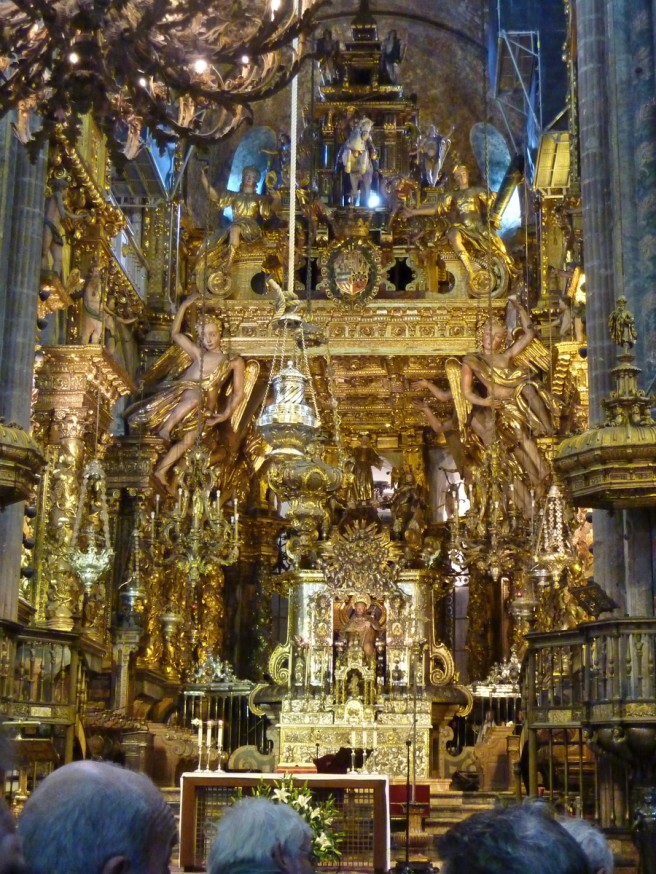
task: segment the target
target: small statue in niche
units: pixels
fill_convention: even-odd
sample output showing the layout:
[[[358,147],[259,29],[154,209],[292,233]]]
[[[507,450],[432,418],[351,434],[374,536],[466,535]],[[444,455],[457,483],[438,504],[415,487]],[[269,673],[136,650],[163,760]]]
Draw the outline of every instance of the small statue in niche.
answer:
[[[624,296],[620,296],[617,300],[616,306],[609,316],[608,323],[610,337],[613,343],[619,346],[623,346],[626,350],[630,350],[635,344],[637,337],[634,318],[632,314],[626,307],[627,300]]]
[[[347,684],[347,689],[349,697],[354,698],[362,698],[362,689],[363,685],[361,676],[357,671],[351,671],[348,677]]]
[[[384,77],[391,84],[396,85],[400,84],[400,76],[399,78],[400,65],[405,57],[406,49],[405,43],[400,40],[395,29],[391,29],[381,44],[381,66]]]
[[[421,546],[423,534],[427,526],[426,513],[426,502],[423,490],[417,483],[413,471],[406,468],[401,474],[399,483],[392,498],[391,505],[393,520],[393,533],[396,538],[405,540],[408,545],[417,549]]]
[[[368,432],[363,432],[358,435],[357,441],[352,444],[351,453],[353,458],[352,477],[348,494],[348,503],[361,504],[371,501],[374,493],[374,484],[372,468],[381,464],[382,460],[375,448],[372,436]]]
[[[340,45],[339,40],[333,38],[332,32],[330,28],[325,28],[322,34],[316,41],[316,54],[318,59],[321,78],[323,85],[329,85],[337,81],[341,78],[340,62],[339,61]]]
[[[450,135],[442,136],[435,125],[431,125],[425,135],[420,135],[417,141],[417,162],[422,184],[432,188],[437,187],[443,180],[442,168],[447,154],[451,145]]]
[[[103,340],[103,286],[103,277],[99,262],[94,261],[85,280],[82,294],[83,304],[82,322],[80,336],[81,345],[92,344],[100,344]]]
[[[51,192],[45,203],[43,236],[42,241],[41,270],[46,271],[52,271],[62,279],[64,238],[63,223],[64,219],[69,219],[74,222],[78,222],[89,216],[88,212],[74,213],[68,209],[64,201],[64,192],[67,187],[67,181],[62,178],[53,178],[50,184]]]
[[[344,623],[340,631],[340,636],[345,637],[349,644],[354,642],[358,643],[367,659],[374,659],[376,652],[376,641],[379,633],[382,629],[384,622],[382,608],[376,603],[372,603],[371,598],[363,593],[354,593],[342,608],[340,613]]]
[[[344,172],[349,176],[351,205],[356,205],[356,199],[359,206],[367,206],[375,173],[378,165],[378,155],[372,137],[373,120],[363,117],[349,135],[338,152],[337,167],[343,167]]]

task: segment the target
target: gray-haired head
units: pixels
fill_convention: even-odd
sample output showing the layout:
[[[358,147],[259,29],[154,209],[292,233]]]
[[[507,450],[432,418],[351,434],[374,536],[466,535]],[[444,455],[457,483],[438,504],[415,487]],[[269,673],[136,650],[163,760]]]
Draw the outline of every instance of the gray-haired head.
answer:
[[[286,804],[276,803],[268,799],[259,797],[248,797],[240,800],[226,810],[219,821],[216,836],[207,860],[208,874],[226,874],[235,866],[246,863],[253,868],[278,868],[289,873],[313,870],[308,858],[311,850],[312,832],[307,822],[294,810]]]
[[[514,805],[507,808],[499,808],[474,815],[454,826],[436,842],[442,863],[441,874],[456,874],[462,870],[470,874],[591,874],[587,860],[580,846],[555,820],[542,805]]]
[[[27,801],[20,818],[18,829],[31,874],[136,874],[163,874],[167,872],[172,847],[177,837],[174,817],[164,798],[147,776],[104,762],[83,761],[67,765],[53,772],[40,784]]]
[[[614,867],[613,853],[603,832],[592,823],[586,820],[576,817],[565,816],[557,818],[558,822],[580,845],[588,860],[592,874],[612,874]]]

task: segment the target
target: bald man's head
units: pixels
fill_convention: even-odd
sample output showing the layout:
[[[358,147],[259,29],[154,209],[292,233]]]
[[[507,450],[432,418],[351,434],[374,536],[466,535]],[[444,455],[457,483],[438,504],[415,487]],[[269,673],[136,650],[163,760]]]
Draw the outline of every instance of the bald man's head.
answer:
[[[37,788],[27,801],[20,818],[18,828],[31,874],[163,874],[167,872],[172,847],[177,837],[174,818],[162,795],[146,776],[108,763],[86,761],[69,764],[53,772]]]

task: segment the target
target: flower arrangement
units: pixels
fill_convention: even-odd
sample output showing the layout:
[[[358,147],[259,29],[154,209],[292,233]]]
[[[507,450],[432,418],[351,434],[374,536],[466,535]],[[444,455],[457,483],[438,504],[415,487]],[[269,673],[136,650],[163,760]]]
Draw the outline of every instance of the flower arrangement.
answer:
[[[273,802],[287,804],[299,813],[309,825],[312,831],[312,851],[317,863],[329,863],[338,859],[341,853],[339,848],[344,834],[333,831],[332,827],[338,813],[333,797],[329,796],[322,800],[315,799],[306,783],[302,785],[295,784],[292,776],[290,776],[270,783],[260,782],[251,795],[269,798]]]

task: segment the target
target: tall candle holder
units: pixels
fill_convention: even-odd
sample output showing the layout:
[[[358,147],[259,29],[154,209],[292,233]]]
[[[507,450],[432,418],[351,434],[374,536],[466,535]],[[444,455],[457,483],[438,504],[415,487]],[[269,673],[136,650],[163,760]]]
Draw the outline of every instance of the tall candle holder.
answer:
[[[223,772],[222,766],[223,742],[223,721],[218,719],[217,724],[217,761],[216,772]]]
[[[202,760],[203,738],[203,721],[199,718],[195,718],[191,720],[191,726],[198,726],[198,765],[195,771],[202,771]]]
[[[210,763],[212,744],[212,729],[215,724],[213,720],[208,720],[206,724],[206,751],[207,757],[205,771],[210,771]]]

